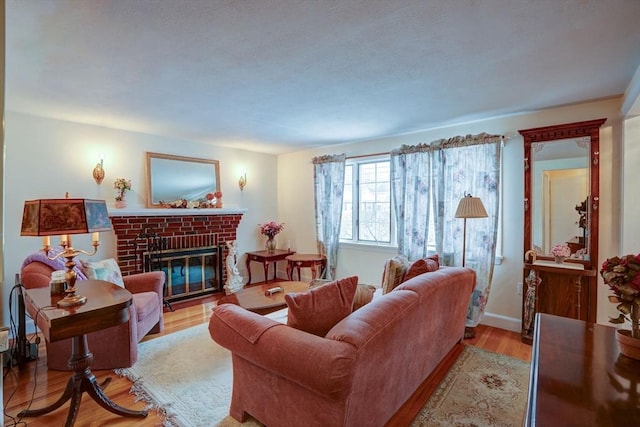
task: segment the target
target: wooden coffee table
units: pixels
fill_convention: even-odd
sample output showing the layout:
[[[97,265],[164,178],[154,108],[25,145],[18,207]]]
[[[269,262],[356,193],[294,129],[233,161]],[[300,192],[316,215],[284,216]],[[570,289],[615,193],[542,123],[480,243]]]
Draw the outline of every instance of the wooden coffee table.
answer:
[[[303,292],[309,289],[309,283],[298,281],[281,281],[279,282],[271,282],[267,284],[257,285],[245,288],[235,293],[223,297],[218,301],[218,305],[226,303],[232,303],[259,314],[265,314],[273,311],[277,308],[286,306],[284,295],[288,293],[297,292]],[[280,286],[284,291],[269,295],[265,295],[266,290]]]

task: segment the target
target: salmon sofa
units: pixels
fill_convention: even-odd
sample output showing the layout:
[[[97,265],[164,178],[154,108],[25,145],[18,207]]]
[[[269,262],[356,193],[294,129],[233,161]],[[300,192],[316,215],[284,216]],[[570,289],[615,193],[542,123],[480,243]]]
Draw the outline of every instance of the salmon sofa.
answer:
[[[233,386],[230,415],[238,421],[245,421],[249,414],[269,427],[303,425],[308,426],[382,426],[391,418],[463,336],[467,309],[476,278],[474,270],[458,267],[443,267],[436,271],[419,275],[397,286],[393,291],[380,296],[335,324],[324,337],[299,330],[231,304],[215,307],[208,327],[212,339],[232,352],[233,370]]]

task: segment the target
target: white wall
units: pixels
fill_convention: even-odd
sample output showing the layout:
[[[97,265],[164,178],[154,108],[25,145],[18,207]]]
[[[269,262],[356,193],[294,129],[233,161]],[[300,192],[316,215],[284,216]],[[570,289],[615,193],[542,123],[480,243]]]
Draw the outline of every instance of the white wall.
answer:
[[[637,186],[640,181],[640,116],[636,116],[625,120],[624,129],[623,164],[622,206],[623,212],[623,218],[621,254],[640,253],[640,187]]]
[[[24,200],[64,197],[66,191],[73,197],[106,199],[110,208],[114,201],[113,180],[121,177],[130,178],[133,184],[131,193],[127,193],[128,208],[145,207],[145,152],[149,151],[220,160],[221,186],[225,208],[247,208],[238,229],[238,245],[240,253],[264,248],[264,238],[258,232],[258,224],[277,218],[277,156],[262,154],[148,135],[6,112],[5,152],[6,158],[4,181],[5,187],[3,212],[4,220],[4,277],[2,313],[4,324],[9,324],[8,297],[24,257],[42,247],[39,238],[19,236]],[[102,244],[95,259],[115,256],[115,239],[113,233],[101,233]],[[96,185],[91,172],[99,159],[99,153],[104,153],[106,177],[101,185]],[[90,237],[79,236],[74,239],[74,247],[81,249],[90,249]],[[242,170],[247,170],[247,185],[241,193],[237,183]],[[253,262],[252,271],[255,277],[262,277],[262,268]],[[239,262],[240,273],[247,277],[243,262]]]
[[[504,214],[503,263],[496,266],[484,323],[516,331],[520,331],[521,307],[521,297],[517,292],[517,284],[522,281],[523,255],[523,152],[523,141],[517,130],[607,117],[607,121],[601,129],[600,154],[601,163],[600,176],[600,259],[617,253],[617,235],[619,227],[619,199],[611,194],[611,187],[619,184],[618,167],[612,167],[619,159],[621,136],[620,107],[622,98],[617,98],[477,122],[430,130],[413,134],[303,151],[279,156],[278,166],[278,217],[287,223],[286,237],[292,240],[292,248],[300,252],[315,252],[313,176],[312,158],[319,155],[345,153],[349,156],[387,152],[404,144],[416,144],[455,136],[484,132],[504,135],[510,137],[503,150],[504,166],[503,191],[505,203]],[[380,284],[384,260],[390,256],[389,251],[378,248],[371,250],[343,246],[340,250],[337,276],[342,277],[354,274],[358,275],[361,283]],[[605,304],[610,305],[606,299],[608,293],[605,286],[598,286],[598,308]]]

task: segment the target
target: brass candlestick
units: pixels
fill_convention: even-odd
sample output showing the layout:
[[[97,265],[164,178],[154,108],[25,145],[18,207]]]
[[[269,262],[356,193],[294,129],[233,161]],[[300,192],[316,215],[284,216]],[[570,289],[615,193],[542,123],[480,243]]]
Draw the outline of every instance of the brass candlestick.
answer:
[[[82,254],[89,256],[96,255],[99,243],[96,239],[93,240],[92,245],[94,247],[93,252],[89,252],[81,250],[75,249],[71,246],[70,236],[66,242],[62,242],[61,245],[64,249],[63,251],[52,257],[49,256],[50,246],[46,245],[43,248],[48,259],[53,260],[63,256],[66,260],[65,264],[66,270],[65,275],[65,279],[67,283],[67,288],[64,292],[66,296],[56,304],[61,307],[68,307],[85,304],[87,300],[86,296],[77,295],[75,285],[77,278],[77,274],[74,269],[76,265],[74,259],[77,255]]]

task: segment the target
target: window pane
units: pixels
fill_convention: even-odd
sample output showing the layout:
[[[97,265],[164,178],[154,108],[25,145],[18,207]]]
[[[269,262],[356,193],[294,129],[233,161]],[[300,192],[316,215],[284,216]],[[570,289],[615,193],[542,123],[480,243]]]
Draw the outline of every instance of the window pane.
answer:
[[[358,229],[358,239],[365,241],[390,243],[390,218],[390,165],[388,161],[365,163],[359,165],[359,173],[358,196],[359,200],[358,219],[357,225]]]
[[[343,205],[341,218],[340,239],[353,240],[353,224],[354,220],[353,215],[353,165],[345,165],[345,178],[343,196]]]

